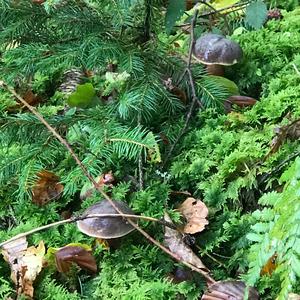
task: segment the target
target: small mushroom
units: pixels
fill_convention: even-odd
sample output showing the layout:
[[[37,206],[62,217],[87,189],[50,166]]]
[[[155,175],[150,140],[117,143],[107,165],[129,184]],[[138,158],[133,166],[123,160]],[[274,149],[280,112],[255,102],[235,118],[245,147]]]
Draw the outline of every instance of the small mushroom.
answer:
[[[88,218],[77,221],[77,226],[80,231],[89,236],[104,239],[112,239],[121,237],[129,233],[134,230],[134,227],[127,222],[124,218],[120,217],[95,217],[93,218]],[[103,200],[98,202],[87,209],[85,211],[82,215],[83,216],[94,214],[116,214],[118,213],[108,200]],[[125,214],[134,214],[134,212],[130,209],[126,203],[119,201],[113,200],[113,203]]]
[[[221,35],[209,33],[202,36],[196,40],[193,51],[194,56],[203,64],[207,66],[207,70],[209,74],[213,75],[224,76],[224,66],[232,65],[236,63],[242,59],[243,53],[241,47],[237,43],[226,38]]]

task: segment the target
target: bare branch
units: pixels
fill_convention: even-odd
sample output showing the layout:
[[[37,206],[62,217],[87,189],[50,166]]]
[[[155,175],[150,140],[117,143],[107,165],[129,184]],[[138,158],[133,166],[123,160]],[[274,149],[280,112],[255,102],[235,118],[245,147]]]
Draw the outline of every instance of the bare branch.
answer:
[[[9,243],[16,240],[30,235],[34,233],[48,229],[57,226],[82,220],[89,218],[104,217],[118,217],[118,218],[122,217],[130,219],[140,219],[148,221],[156,222],[160,224],[171,228],[176,230],[176,226],[175,225],[164,220],[158,219],[151,217],[138,215],[124,214],[90,214],[90,215],[74,217],[66,219],[61,221],[55,222],[42,226],[33,229],[15,236],[1,243],[0,244],[0,248]]]
[[[189,84],[191,88],[192,99],[189,110],[187,114],[185,123],[171,147],[166,157],[162,167],[164,167],[170,158],[176,146],[186,131],[188,127],[196,102],[200,107],[202,110],[204,107],[202,103],[198,98],[196,94],[195,83],[192,74],[191,67],[191,63],[193,48],[195,43],[194,30],[195,27],[198,14],[198,9],[196,9],[193,18],[191,22],[190,37],[190,41],[188,58],[187,65],[180,79],[180,82],[188,74],[188,78]]]

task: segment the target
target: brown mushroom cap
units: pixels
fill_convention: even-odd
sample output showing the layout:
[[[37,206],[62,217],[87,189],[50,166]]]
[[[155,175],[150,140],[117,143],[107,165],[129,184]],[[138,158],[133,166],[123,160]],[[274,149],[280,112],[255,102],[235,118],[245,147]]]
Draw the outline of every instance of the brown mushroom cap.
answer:
[[[97,217],[93,218],[88,218],[81,220],[77,221],[77,226],[80,231],[87,235],[98,238],[107,239],[111,239],[120,237],[125,235],[129,233],[134,230],[134,227],[127,222],[124,218],[120,217]],[[103,200],[99,202],[86,209],[82,216],[86,216],[92,214],[116,214],[118,213],[108,200]],[[125,214],[134,214],[134,212],[130,209],[126,203],[119,201],[114,200],[113,203]]]
[[[238,62],[242,58],[243,54],[241,47],[237,43],[226,38],[221,35],[209,33],[202,36],[196,40],[193,51],[194,56],[202,63],[206,65],[211,65],[215,64],[222,65],[232,65]]]

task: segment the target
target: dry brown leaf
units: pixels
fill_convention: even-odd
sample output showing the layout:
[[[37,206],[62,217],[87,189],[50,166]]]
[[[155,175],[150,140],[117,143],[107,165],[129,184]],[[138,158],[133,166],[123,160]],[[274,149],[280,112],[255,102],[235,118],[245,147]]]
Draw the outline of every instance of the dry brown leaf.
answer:
[[[288,124],[289,125],[284,125],[280,127],[275,127],[274,130],[275,135],[271,142],[270,146],[271,146],[269,151],[265,157],[265,159],[266,159],[273,154],[277,152],[284,142],[288,139],[293,140],[291,141],[298,140],[300,137],[300,120],[296,119]],[[289,113],[288,116],[289,118]]]
[[[18,239],[8,243],[2,247],[6,254],[13,260],[19,256],[19,255],[23,253],[21,252],[26,250],[28,246],[28,241],[27,243],[26,237],[22,237]],[[9,261],[8,259],[7,261]]]
[[[260,274],[261,276],[265,275],[269,275],[270,276],[276,268],[277,266],[277,253],[275,253],[269,258],[267,262],[263,267],[261,270]]]
[[[27,248],[28,242],[27,244],[26,238],[21,238],[4,246],[2,252],[5,260],[10,264],[11,270],[11,278],[16,285],[16,289],[17,295],[24,295],[32,300],[34,291],[33,284],[37,276],[43,268],[43,260],[45,253],[45,246],[42,240],[37,247],[32,246]]]
[[[165,227],[164,243],[170,250],[172,252],[176,255],[177,255],[179,259],[207,272],[208,274],[208,270],[207,268],[202,262],[199,257],[195,254],[189,246],[184,243],[182,234],[176,230],[172,229],[168,227]],[[164,219],[168,222],[172,223],[172,221],[167,213],[165,213]]]
[[[78,246],[66,246],[62,248],[55,252],[55,260],[57,268],[59,272],[67,273],[70,269],[72,263],[75,263],[82,268],[84,268],[93,272],[97,272],[97,265],[95,259],[91,253],[91,252],[82,247]]]
[[[171,79],[170,77],[165,80],[163,80],[163,84],[168,91],[174,95],[185,105],[186,105],[188,101],[187,98],[186,92],[182,89],[175,85],[174,84],[172,78]]]
[[[42,206],[48,203],[49,201],[57,199],[60,197],[63,191],[64,187],[60,182],[59,184],[59,177],[52,172],[45,170],[43,170],[37,174],[39,178],[32,190],[32,202],[40,206]]]
[[[33,0],[32,2],[36,4],[42,4],[47,0]]]
[[[249,106],[253,106],[258,101],[255,99],[250,97],[238,95],[233,95],[226,99],[226,100],[224,103],[224,107],[226,112],[229,113],[233,111],[232,106],[235,105],[236,105],[242,108]]]
[[[238,95],[235,95],[231,96],[226,100],[233,104],[237,105],[241,107],[250,106],[252,106],[256,104],[257,100],[251,97]]]
[[[247,288],[245,283],[242,281],[229,280],[231,281],[220,281],[215,283],[210,286],[209,287],[207,292],[202,296],[201,300],[243,300],[244,298],[245,293],[247,292]],[[248,299],[251,300],[257,300],[259,299],[259,295],[256,289],[249,287],[248,290]]]
[[[287,133],[287,137],[292,140],[296,140],[300,138],[300,121],[297,121],[297,120],[293,122],[292,123],[288,128]]]
[[[182,213],[182,215],[186,218],[187,222],[183,230],[185,233],[192,234],[203,231],[205,227],[209,222],[206,218],[208,215],[208,209],[205,204],[201,201],[191,197],[189,197],[182,203],[178,209],[178,211]]]
[[[96,178],[95,180],[98,186],[99,187],[101,188],[106,185],[110,187],[112,187],[112,184],[115,180],[112,171],[108,171],[110,172],[101,175]],[[94,186],[88,182],[88,183],[84,185],[81,191],[80,195],[80,199],[83,200],[91,196],[95,190],[96,190]]]

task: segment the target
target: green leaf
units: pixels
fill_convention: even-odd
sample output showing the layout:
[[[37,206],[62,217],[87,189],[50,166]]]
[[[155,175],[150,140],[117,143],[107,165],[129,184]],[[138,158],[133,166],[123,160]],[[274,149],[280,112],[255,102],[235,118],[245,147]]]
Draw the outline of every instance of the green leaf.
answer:
[[[265,3],[263,1],[259,0],[250,4],[246,9],[246,16],[245,21],[249,26],[255,28],[253,29],[258,29],[262,27],[266,19],[267,15],[267,7]]]
[[[246,238],[251,241],[255,242],[259,242],[262,241],[263,237],[263,236],[258,234],[252,233],[250,233],[246,235]]]
[[[229,7],[239,2],[239,0],[215,0],[214,2],[213,0],[212,6],[217,10],[221,10],[225,8]]]
[[[230,94],[231,95],[239,95],[239,89],[237,85],[232,81],[224,77],[220,76],[212,75],[207,76],[212,79],[220,86],[224,87]]]
[[[173,28],[177,20],[178,21],[180,19],[183,14],[184,13],[186,4],[185,5],[185,0],[169,0],[169,1],[165,18],[165,21],[166,33],[169,34]]]
[[[78,85],[76,91],[70,95],[67,101],[69,105],[69,106],[74,107],[86,108],[92,106],[96,101],[95,96],[96,92],[92,84],[90,83],[84,83],[86,84]]]

